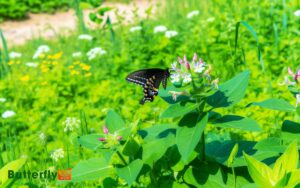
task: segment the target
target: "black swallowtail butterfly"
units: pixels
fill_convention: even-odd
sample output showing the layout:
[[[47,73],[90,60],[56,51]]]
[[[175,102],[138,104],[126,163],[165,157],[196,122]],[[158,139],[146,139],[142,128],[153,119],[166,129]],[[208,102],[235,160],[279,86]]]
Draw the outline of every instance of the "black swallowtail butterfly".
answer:
[[[170,73],[168,69],[150,68],[152,69],[144,69],[133,72],[129,74],[126,78],[127,81],[132,82],[136,84],[138,84],[142,86],[144,90],[144,96],[142,100],[141,98],[140,104],[144,104],[147,101],[151,101],[151,103],[154,99],[154,97],[158,95],[158,90],[161,82],[162,82],[163,88],[166,89],[167,83],[167,79],[170,75]]]

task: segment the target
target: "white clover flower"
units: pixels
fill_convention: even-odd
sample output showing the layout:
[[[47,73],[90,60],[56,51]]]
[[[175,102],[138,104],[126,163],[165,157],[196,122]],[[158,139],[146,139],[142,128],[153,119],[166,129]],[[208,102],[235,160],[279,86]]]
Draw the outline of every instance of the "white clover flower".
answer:
[[[294,13],[295,16],[300,17],[300,10],[296,10]]]
[[[192,81],[191,74],[187,73],[186,73],[182,75],[183,81],[183,83],[188,83]]]
[[[205,69],[205,64],[204,63],[200,63],[198,62],[194,64],[194,72],[198,73],[202,73]]]
[[[298,105],[300,102],[300,94],[296,94],[296,107],[298,107]]]
[[[100,47],[96,47],[92,49],[87,52],[88,59],[91,60],[97,57],[97,55],[102,55],[108,53]]]
[[[67,117],[65,121],[63,123],[64,127],[65,125],[64,132],[68,132],[68,131],[72,132],[74,130],[74,126],[75,128],[79,128],[81,121],[75,117]]]
[[[90,41],[94,38],[90,35],[86,34],[82,34],[78,36],[78,39],[81,40],[86,40]]]
[[[132,32],[138,31],[143,29],[142,28],[141,26],[133,26],[135,27],[131,27],[129,31]]]
[[[22,57],[22,54],[17,52],[10,52],[9,54],[9,58],[14,59],[14,58],[18,58]]]
[[[172,83],[179,82],[180,82],[180,77],[181,77],[179,73],[173,73],[175,74],[171,74],[170,78],[171,76],[171,81]]]
[[[38,63],[30,62],[25,63],[26,66],[35,68],[36,67],[38,66]]]
[[[64,150],[61,148],[54,150],[51,154],[50,156],[53,160],[57,162],[60,158],[64,158]]]
[[[179,33],[176,31],[170,30],[165,32],[165,36],[168,38],[171,38],[177,35]]]
[[[195,10],[190,12],[189,12],[186,17],[189,19],[190,19],[195,16],[199,14],[201,12],[197,10]]]
[[[4,119],[12,117],[16,115],[17,114],[13,111],[9,110],[6,111],[2,113],[2,118],[4,118]]]
[[[33,56],[33,60],[34,59],[38,58],[41,54],[49,52],[50,50],[49,46],[45,45],[41,45],[41,47],[40,45]]]
[[[45,140],[46,136],[42,131],[39,135],[40,140],[43,141]]]
[[[81,57],[82,56],[82,52],[74,52],[72,55],[72,57]]]
[[[172,68],[170,69],[176,71],[177,69],[177,62],[173,62],[171,65]]]
[[[206,20],[206,21],[210,23],[215,21],[215,18],[213,17],[211,17]]]
[[[160,26],[156,26],[154,29],[154,33],[164,32],[167,31],[167,27],[166,27],[162,25],[158,25]]]
[[[4,103],[5,102],[8,100],[5,98],[0,98],[0,102]]]

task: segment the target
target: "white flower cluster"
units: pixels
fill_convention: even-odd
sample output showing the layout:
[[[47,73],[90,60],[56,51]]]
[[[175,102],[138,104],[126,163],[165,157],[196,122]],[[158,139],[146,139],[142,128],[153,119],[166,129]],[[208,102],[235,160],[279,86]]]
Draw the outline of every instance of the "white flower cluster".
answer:
[[[74,52],[72,55],[72,57],[75,57],[73,58],[77,57],[81,57],[82,55],[82,53],[80,52]]]
[[[49,52],[50,50],[49,46],[45,45],[40,45],[42,46],[39,46],[35,53],[34,52],[33,59],[37,59],[41,54]]]
[[[138,31],[143,29],[142,28],[141,26],[133,26],[135,27],[131,27],[129,31],[132,32]]]
[[[38,66],[38,63],[30,62],[25,63],[26,66],[35,68],[36,67]]]
[[[17,52],[10,52],[9,54],[9,58],[13,59],[22,57],[22,54]]]
[[[6,119],[12,117],[16,115],[16,113],[15,112],[11,110],[8,110],[2,113],[2,118]]]
[[[200,11],[196,10],[189,12],[186,17],[189,19],[190,19],[195,16],[198,15],[199,15]]]
[[[174,36],[178,35],[178,32],[174,30],[168,30],[166,26],[160,25],[158,27],[157,25],[154,29],[154,33],[165,33],[165,37],[170,38],[174,37]]]
[[[75,117],[67,117],[65,121],[63,123],[64,127],[65,125],[64,130],[64,132],[68,132],[68,131],[72,132],[74,129],[75,128],[79,128],[81,121]]]
[[[90,41],[94,38],[90,35],[86,34],[82,34],[78,36],[79,41],[80,40],[85,40]]]
[[[294,14],[296,17],[300,17],[300,10],[296,10],[294,13]]]
[[[5,98],[0,98],[0,102],[3,103],[7,101],[7,99]]]
[[[54,150],[51,154],[50,156],[53,160],[57,162],[60,158],[64,158],[64,150],[61,148]]]
[[[93,48],[87,52],[88,59],[91,60],[95,58],[99,55],[103,55],[107,53],[107,52],[100,47],[96,47],[94,48]]]

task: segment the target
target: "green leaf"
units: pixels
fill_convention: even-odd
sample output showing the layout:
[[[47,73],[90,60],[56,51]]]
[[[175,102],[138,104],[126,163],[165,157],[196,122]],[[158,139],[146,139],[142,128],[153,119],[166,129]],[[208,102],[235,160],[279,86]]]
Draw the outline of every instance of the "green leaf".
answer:
[[[290,177],[288,182],[286,186],[284,187],[289,188],[299,187],[300,181],[300,170],[298,169],[294,171],[291,173],[290,172]]]
[[[223,128],[237,128],[242,130],[251,131],[261,131],[261,129],[257,123],[257,122],[249,118],[244,117],[240,116],[232,115],[226,115],[221,118],[217,119],[213,124],[215,126]]]
[[[269,109],[274,110],[282,111],[287,112],[293,112],[295,111],[295,107],[290,104],[286,101],[282,99],[275,99],[271,98],[260,102],[254,102],[247,105],[247,107],[252,106],[258,106]]]
[[[176,125],[174,124],[157,124],[159,125],[154,125],[151,127],[144,129],[138,131],[139,135],[143,137],[144,142],[147,142],[163,138],[168,137],[170,133],[171,134],[175,135],[176,129]]]
[[[241,73],[240,73],[233,78],[220,85],[219,86],[219,90],[215,93],[212,95],[208,97],[207,102],[209,105],[215,108],[224,107],[228,107],[233,105],[239,102],[244,96],[247,88],[250,75],[250,71],[245,71]]]
[[[199,105],[200,104],[195,103],[181,102],[169,106],[160,116],[160,118],[173,118],[177,117],[182,116],[196,109]]]
[[[286,119],[283,123],[281,131],[282,131],[281,136],[281,138],[287,141],[292,141],[296,139],[299,141],[300,141],[300,136],[299,138],[300,132],[300,124],[292,121],[287,120]]]
[[[194,120],[194,125],[184,126],[178,126],[176,133],[176,143],[178,147],[178,149],[182,157],[183,161],[187,163],[189,158],[191,155],[193,151],[199,142],[202,134],[207,123],[208,119],[208,114],[205,114],[205,115],[201,117],[196,113],[191,113],[186,115],[183,119],[186,118],[190,120],[192,123]]]
[[[132,156],[139,150],[140,146],[135,140],[136,139],[132,138],[130,140],[129,138],[124,146],[122,153],[127,156]]]
[[[106,119],[106,125],[108,128],[110,133],[112,133],[119,130],[120,129],[124,128],[125,127],[125,123],[119,114],[118,115],[115,111],[111,110],[109,110]]]
[[[272,151],[280,153],[283,153],[285,151],[286,147],[281,144],[282,140],[279,138],[273,137],[269,137],[271,138],[267,138],[260,141],[255,145],[254,149],[256,149],[260,151]]]
[[[84,161],[79,162],[72,170],[72,182],[77,182],[89,180],[93,180],[107,177],[113,174],[114,174],[114,170],[113,166],[108,164],[104,158],[91,158],[91,159]]]
[[[182,90],[173,86],[169,86],[165,89],[159,89],[158,95],[164,100],[168,103],[170,104],[174,104],[182,101],[187,101],[191,98],[185,95],[177,95],[176,100],[173,99],[172,94],[168,93],[171,91],[180,92],[182,92]]]
[[[128,165],[125,167],[121,168],[117,168],[116,171],[117,171],[117,175],[122,178],[125,179],[128,185],[131,186],[132,184],[136,179],[139,173],[143,166],[143,164],[142,160],[138,159],[132,162]]]
[[[0,169],[0,187],[5,187],[9,185],[13,179],[9,179],[8,176],[8,172],[9,170],[13,170],[15,172],[19,171],[25,163],[27,159],[27,158],[24,157],[10,162]]]
[[[245,153],[244,152],[244,157],[247,163],[249,173],[251,177],[254,181],[259,187],[273,187],[273,184],[269,181],[273,181],[272,170],[272,169],[265,164],[248,155]]]
[[[233,148],[231,152],[227,161],[227,164],[230,168],[232,165],[235,157],[236,157],[238,150],[238,144],[236,143]]]
[[[112,10],[112,8],[108,7],[101,7],[103,8],[99,8],[97,11],[97,12],[100,16],[104,16],[104,14],[108,11]]]
[[[90,134],[88,135],[84,135],[79,137],[78,140],[79,144],[84,147],[86,147],[86,148],[95,150],[101,148],[102,148],[103,144],[102,142],[97,139],[105,137],[104,136],[104,134]]]

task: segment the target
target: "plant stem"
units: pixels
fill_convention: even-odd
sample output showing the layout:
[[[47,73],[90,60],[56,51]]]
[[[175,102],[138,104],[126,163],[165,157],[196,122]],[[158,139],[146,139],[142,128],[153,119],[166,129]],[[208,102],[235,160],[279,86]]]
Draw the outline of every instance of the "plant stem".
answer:
[[[201,136],[201,161],[205,161],[205,137],[204,130]]]
[[[236,177],[234,167],[232,167],[231,166],[233,175],[234,181],[234,187],[236,188]]]
[[[119,157],[126,166],[127,164],[127,163],[124,158],[120,153],[118,150],[117,152],[116,152]]]

